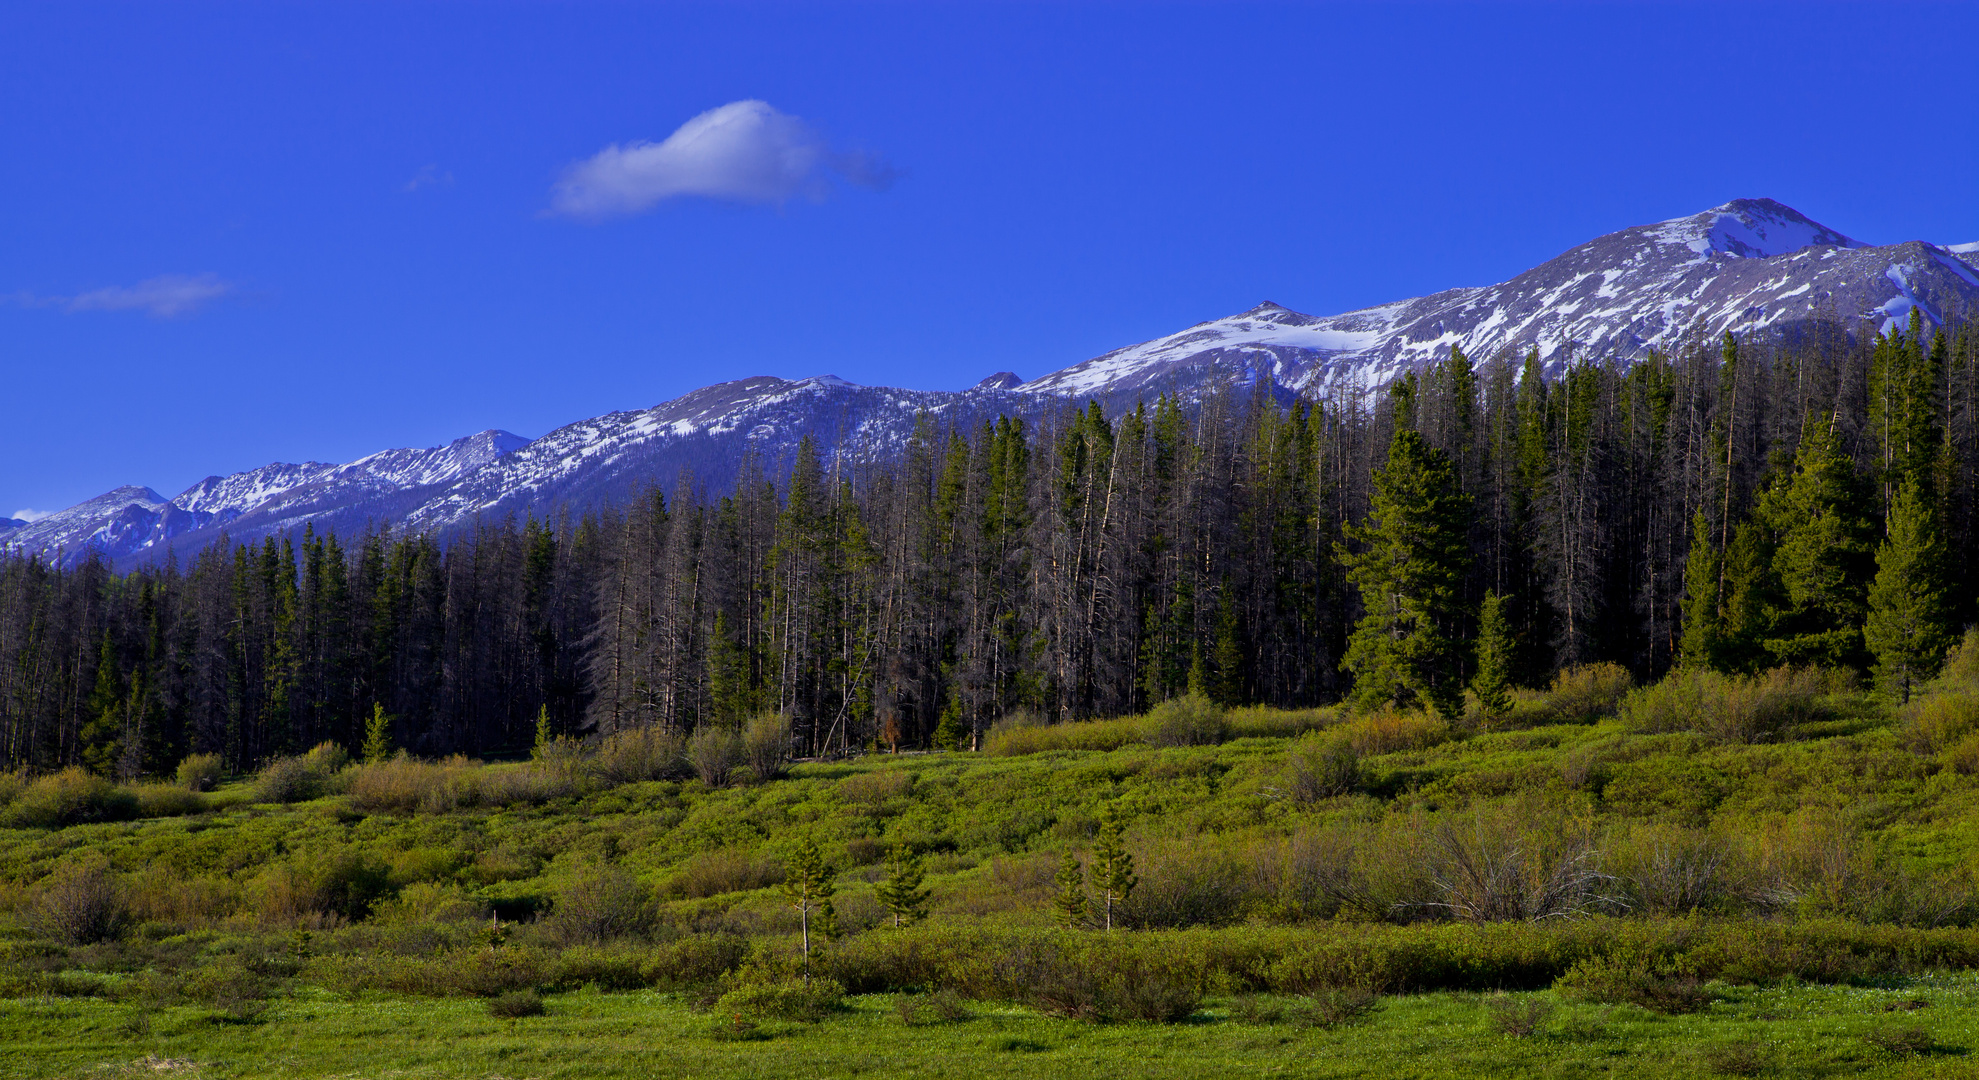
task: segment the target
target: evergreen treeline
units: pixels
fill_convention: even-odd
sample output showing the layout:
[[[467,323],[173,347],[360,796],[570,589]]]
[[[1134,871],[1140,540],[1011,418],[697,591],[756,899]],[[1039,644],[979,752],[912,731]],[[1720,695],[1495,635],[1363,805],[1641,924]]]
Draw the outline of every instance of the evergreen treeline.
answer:
[[[1836,327],[1766,348],[1733,340],[1624,366],[1581,357],[1548,383],[1536,357],[1451,358],[1374,396],[1346,392],[1285,408],[1267,394],[1224,393],[1187,407],[1168,397],[1110,420],[1095,403],[1031,429],[1010,419],[965,432],[922,421],[900,460],[887,468],[834,469],[807,442],[780,486],[752,461],[728,495],[710,499],[687,480],[616,509],[553,521],[499,522],[456,537],[300,534],[117,576],[99,560],[66,570],[20,554],[0,558],[0,760],[13,769],[76,765],[124,776],[163,771],[189,752],[221,753],[236,768],[331,739],[354,749],[381,708],[394,743],[424,754],[504,752],[549,733],[730,724],[766,709],[787,714],[801,750],[971,744],[993,721],[1020,709],[1059,719],[1125,714],[1191,691],[1221,702],[1299,706],[1345,697],[1454,711],[1473,682],[1487,710],[1509,684],[1541,682],[1555,670],[1605,659],[1652,678],[1677,664],[1740,672],[1788,664],[1867,669],[1897,696],[1929,674],[1973,611],[1974,583],[1950,564],[1979,529],[1979,351],[1969,327],[1938,333],[1913,316],[1908,329],[1855,342]]]

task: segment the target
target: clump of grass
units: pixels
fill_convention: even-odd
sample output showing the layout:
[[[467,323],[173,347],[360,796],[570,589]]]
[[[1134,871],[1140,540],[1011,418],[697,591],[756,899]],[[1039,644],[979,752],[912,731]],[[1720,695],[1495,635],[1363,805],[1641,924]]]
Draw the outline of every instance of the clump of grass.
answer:
[[[1698,1057],[1702,1064],[1715,1073],[1736,1076],[1757,1076],[1768,1072],[1772,1066],[1771,1054],[1765,1044],[1757,1040],[1737,1040],[1706,1045],[1699,1050]]]
[[[902,1023],[908,1026],[930,1026],[965,1021],[972,1018],[971,1012],[961,997],[950,990],[942,989],[922,994],[903,994],[896,997],[894,1003],[896,1011]]]
[[[1573,998],[1603,1004],[1632,1004],[1661,1014],[1695,1013],[1707,1006],[1713,997],[1701,980],[1681,963],[1660,959],[1642,950],[1624,950],[1615,954],[1585,958],[1575,963],[1556,982],[1557,989]]]
[[[1537,996],[1517,997],[1499,992],[1487,998],[1484,1003],[1487,1027],[1495,1033],[1516,1038],[1528,1038],[1538,1033],[1556,1009],[1553,1002]]]
[[[487,1011],[491,1017],[510,1020],[545,1015],[546,1009],[541,997],[533,990],[525,989],[503,993],[488,1000]]]
[[[1862,1036],[1869,1044],[1886,1053],[1901,1056],[1914,1056],[1928,1053],[1936,1047],[1936,1040],[1932,1033],[1921,1027],[1906,1025],[1877,1029]]]

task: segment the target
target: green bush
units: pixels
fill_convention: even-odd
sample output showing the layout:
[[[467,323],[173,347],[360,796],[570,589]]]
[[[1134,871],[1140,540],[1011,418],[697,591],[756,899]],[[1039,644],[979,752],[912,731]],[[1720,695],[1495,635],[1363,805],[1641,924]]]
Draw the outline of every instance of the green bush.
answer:
[[[1108,751],[1147,741],[1148,722],[1139,716],[1111,720],[1083,721],[1048,725],[994,726],[984,739],[983,750],[988,756],[1007,757],[1062,750]]]
[[[1361,783],[1359,756],[1355,751],[1350,738],[1341,734],[1308,734],[1298,740],[1287,754],[1287,762],[1282,782],[1287,796],[1297,805],[1306,806],[1353,792]]]
[[[1556,988],[1570,997],[1601,1004],[1632,1004],[1656,1012],[1668,1014],[1698,1012],[1708,1005],[1712,996],[1688,963],[1658,956],[1647,950],[1624,950],[1619,953],[1579,960],[1557,981]]]
[[[928,1026],[965,1021],[972,1018],[972,1014],[963,999],[951,990],[942,989],[923,994],[898,994],[893,1005],[902,1023],[908,1026]]]
[[[173,817],[201,813],[209,808],[205,796],[178,784],[148,783],[135,786],[132,792],[137,800],[139,816],[147,818]]]
[[[726,787],[734,778],[737,769],[745,761],[745,749],[740,734],[734,730],[717,724],[707,724],[696,731],[687,743],[686,757],[696,775],[710,788]]]
[[[720,996],[715,1007],[718,1013],[757,1018],[817,1022],[841,1007],[845,990],[836,980],[821,976],[807,980],[793,976],[745,981]]]
[[[1146,741],[1153,746],[1170,747],[1212,745],[1222,741],[1227,731],[1225,710],[1199,694],[1189,694],[1157,704],[1147,715]]]
[[[197,792],[212,791],[218,786],[223,774],[221,757],[217,754],[191,754],[177,766],[175,773],[176,783],[190,791]]]
[[[1612,663],[1595,663],[1568,668],[1557,673],[1550,689],[1544,696],[1545,706],[1556,722],[1581,723],[1612,713],[1634,685],[1633,677],[1627,669]]]
[[[1693,731],[1728,743],[1756,743],[1774,739],[1796,726],[1822,717],[1821,699],[1830,689],[1828,680],[1817,670],[1780,668],[1751,676],[1726,675],[1706,670],[1673,672],[1659,683],[1632,691],[1623,702],[1618,715],[1634,730],[1644,733]]]
[[[56,828],[80,824],[131,820],[139,815],[140,807],[136,794],[77,767],[70,767],[59,772],[37,778],[21,790],[0,818],[0,825],[17,828]]]
[[[605,784],[614,785],[662,779],[683,779],[692,772],[686,760],[687,741],[682,735],[648,724],[615,732],[600,739],[595,753],[586,764],[589,772]]]
[[[745,727],[742,736],[743,755],[756,782],[765,782],[783,777],[792,758],[792,732],[789,718],[778,712],[764,712],[751,719]]]

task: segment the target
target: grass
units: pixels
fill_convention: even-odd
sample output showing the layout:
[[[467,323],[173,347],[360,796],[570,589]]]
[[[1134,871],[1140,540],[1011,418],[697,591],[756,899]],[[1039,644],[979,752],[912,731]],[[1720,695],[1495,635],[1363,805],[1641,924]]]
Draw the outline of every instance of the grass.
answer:
[[[1183,1076],[1964,1075],[1979,1061],[1979,978],[1944,968],[1979,969],[1979,770],[1957,748],[1979,737],[1979,672],[1958,676],[1902,711],[1847,683],[1797,676],[1629,692],[1624,674],[1589,669],[1519,696],[1507,715],[1443,722],[1410,712],[1184,710],[1094,723],[1008,726],[982,752],[799,763],[766,783],[753,765],[723,787],[696,780],[664,747],[622,747],[608,769],[570,745],[534,763],[410,762],[345,768],[327,756],[228,782],[120,788],[75,773],[0,783],[0,1076]],[[786,855],[807,839],[833,864],[841,941],[826,946],[817,971],[855,991],[839,1009],[742,1007],[794,975],[798,921],[777,888]],[[1102,808],[1120,808],[1139,881],[1114,935],[1051,928],[1060,855],[1089,853]],[[893,931],[873,887],[895,845],[919,854],[932,892],[927,923]],[[1743,695],[1793,706],[1734,731],[1713,730],[1698,702]],[[1333,1007],[1370,987],[1384,993],[1371,1013]]]
[[[307,994],[278,1003],[250,1023],[217,1023],[202,1009],[172,1008],[141,1015],[126,1006],[89,1000],[35,999],[0,1002],[0,1073],[21,1078],[139,1075],[202,1077],[681,1077],[840,1076],[1157,1078],[1226,1075],[1326,1077],[1519,1077],[1539,1075],[1667,1076],[1675,1069],[1706,1076],[1756,1060],[1764,1075],[1906,1077],[1970,1076],[1979,1039],[1979,981],[1959,976],[1873,989],[1804,986],[1769,989],[1719,987],[1720,998],[1705,1013],[1669,1018],[1635,1009],[1556,1001],[1531,1035],[1505,1035],[1493,1022],[1494,996],[1450,993],[1392,997],[1357,1025],[1328,1029],[1297,1021],[1233,1023],[1228,1001],[1211,1001],[1190,1023],[1091,1025],[990,1005],[948,1024],[908,1026],[887,994],[857,997],[822,1023],[764,1022],[750,1039],[722,1039],[712,1033],[728,1019],[695,1011],[676,994],[579,992],[548,997],[546,1014],[507,1021],[489,1016],[482,1002]],[[1877,1045],[1897,1029],[1923,1029],[1933,1041],[1923,1053]],[[1886,1006],[1922,998],[1931,1004],[1919,1011],[1886,1011]]]

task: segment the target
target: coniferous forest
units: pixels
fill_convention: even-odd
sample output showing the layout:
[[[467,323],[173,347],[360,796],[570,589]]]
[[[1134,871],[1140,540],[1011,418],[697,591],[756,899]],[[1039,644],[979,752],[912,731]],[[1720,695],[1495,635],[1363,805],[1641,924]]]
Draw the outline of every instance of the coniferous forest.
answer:
[[[1447,714],[1577,666],[1610,661],[1649,681],[1678,666],[1747,673],[1782,666],[1856,669],[1899,700],[1929,676],[1974,614],[1974,582],[1961,566],[1979,525],[1979,349],[1969,325],[1936,330],[1913,315],[1908,328],[1853,338],[1835,324],[1784,343],[1726,338],[1631,363],[1579,355],[1543,374],[1537,356],[1451,357],[1383,390],[1285,402],[1265,391],[1228,390],[1189,403],[1166,397],[1110,418],[1094,403],[1031,425],[1008,419],[971,431],[924,420],[899,460],[848,467],[804,447],[793,462],[752,461],[712,495],[706,477],[669,478],[629,505],[484,524],[462,535],[294,535],[119,574],[99,559],[65,569],[19,554],[0,559],[0,767],[40,772],[75,765],[122,779],[166,772],[190,753],[218,754],[235,770],[332,740],[355,751],[380,715],[394,744],[422,755],[521,753],[540,739],[654,726],[684,733],[774,710],[789,718],[797,753],[967,746],[1014,712],[1050,721],[1122,716],[1192,691],[1225,705],[1419,704]]]

